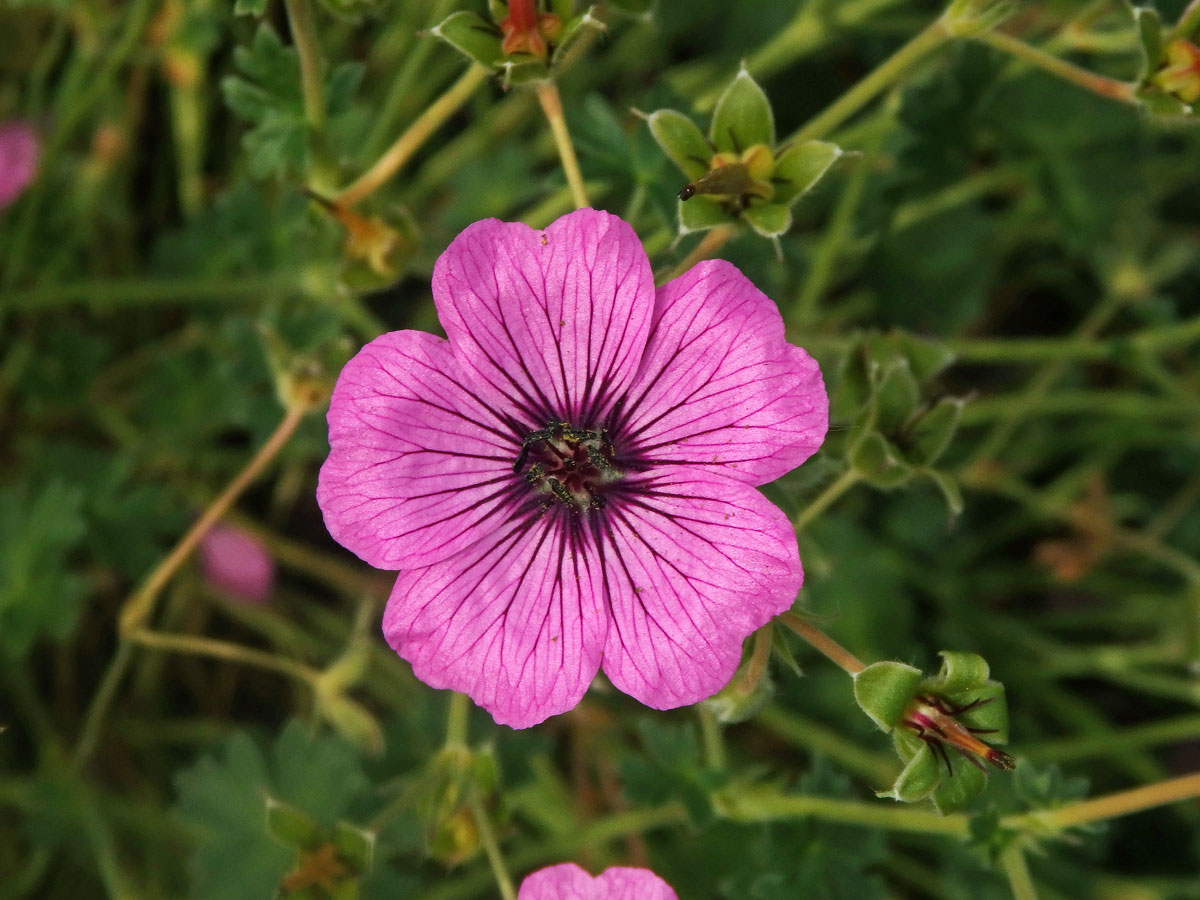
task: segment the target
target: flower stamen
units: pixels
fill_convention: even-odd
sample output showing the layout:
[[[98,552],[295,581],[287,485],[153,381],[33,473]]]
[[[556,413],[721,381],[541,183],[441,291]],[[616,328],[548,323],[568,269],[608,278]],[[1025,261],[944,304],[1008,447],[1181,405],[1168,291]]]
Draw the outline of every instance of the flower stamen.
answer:
[[[615,451],[606,429],[577,428],[564,421],[553,421],[541,430],[533,432],[524,439],[514,465],[514,472],[519,474],[529,460],[533,461],[523,479],[546,495],[544,509],[557,500],[575,512],[605,508],[607,502],[602,492],[605,486],[621,476],[613,462]]]
[[[1002,771],[1011,771],[1017,762],[1011,755],[991,746],[976,735],[992,733],[995,729],[981,729],[968,727],[959,722],[957,717],[992,702],[993,698],[981,698],[961,706],[949,704],[937,696],[926,694],[916,696],[901,722],[912,729],[945,764],[948,774],[952,772],[946,745],[953,747],[970,763],[983,770],[979,759],[984,759]]]

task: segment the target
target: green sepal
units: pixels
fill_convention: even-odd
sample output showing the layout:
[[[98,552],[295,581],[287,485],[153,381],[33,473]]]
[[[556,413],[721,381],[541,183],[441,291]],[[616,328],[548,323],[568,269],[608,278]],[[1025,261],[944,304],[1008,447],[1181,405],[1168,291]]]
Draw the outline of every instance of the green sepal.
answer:
[[[921,384],[927,382],[955,361],[955,354],[943,345],[936,341],[916,336],[908,332],[898,331],[884,338],[878,338],[900,351],[908,361],[914,375]]]
[[[962,512],[965,506],[961,489],[956,479],[951,475],[945,472],[933,469],[926,468],[919,471],[926,477],[933,481],[941,493],[952,518],[957,518]]]
[[[591,14],[593,8],[589,7],[584,13],[568,21],[565,18],[563,30],[554,47],[550,62],[551,66],[557,65],[564,57],[569,48],[579,39],[588,27],[603,31],[606,27],[604,23]]]
[[[283,844],[301,850],[311,849],[321,842],[322,830],[317,820],[297,807],[268,796],[266,800],[267,808],[267,830],[270,835]]]
[[[664,109],[650,114],[646,120],[652,136],[671,161],[691,180],[701,177],[708,171],[713,152],[700,129],[690,118],[674,110]]]
[[[906,709],[918,693],[923,676],[920,670],[907,664],[896,661],[881,661],[867,667],[853,676],[855,699],[861,709],[885,732],[890,732],[901,720]]]
[[[804,673],[784,635],[783,629],[775,629],[772,635],[772,655],[791,671],[797,677],[803,677]]]
[[[941,764],[934,754],[922,745],[921,749],[911,756],[889,791],[880,792],[876,795],[907,803],[916,802],[926,798],[937,788],[942,775]]]
[[[452,14],[430,30],[430,34],[434,35],[474,61],[491,68],[495,69],[502,58],[501,43],[496,27],[474,12],[460,11]]]
[[[1161,18],[1157,10],[1150,7],[1134,7],[1133,12],[1142,54],[1142,64],[1137,81],[1143,81],[1151,76],[1163,61],[1164,49]]]
[[[1138,99],[1142,106],[1150,115],[1166,119],[1195,121],[1196,117],[1192,107],[1175,97],[1163,93],[1155,87],[1148,87],[1138,91]]]
[[[549,79],[550,73],[546,63],[539,59],[527,58],[523,61],[508,60],[500,64],[500,68],[503,73],[503,83],[506,88],[516,85],[531,84]]]
[[[723,203],[708,197],[696,196],[686,201],[678,201],[679,228],[681,234],[707,230],[716,226],[735,223],[735,220]]]
[[[320,712],[336,732],[366,753],[374,755],[382,752],[385,741],[382,728],[374,715],[358,702],[340,693],[332,692],[321,696],[319,704]]]
[[[831,143],[814,140],[791,145],[776,158],[772,182],[775,187],[775,201],[789,205],[817,184],[843,153],[840,147]]]
[[[758,714],[774,695],[773,681],[766,672],[749,691],[743,687],[746,662],[743,663],[728,684],[716,694],[701,702],[722,724],[736,724],[747,720]]]
[[[718,100],[710,126],[710,141],[718,151],[738,153],[756,144],[762,144],[772,148],[775,135],[773,113],[768,99],[758,84],[743,67]]]
[[[785,233],[790,229],[792,222],[791,210],[785,205],[774,203],[767,203],[748,207],[742,212],[741,216],[751,227],[754,231],[764,237],[776,237]]]
[[[943,772],[937,787],[932,793],[931,798],[937,811],[944,815],[959,811],[967,807],[986,787],[988,776],[985,772],[960,757],[951,759],[951,773]],[[923,755],[933,757],[933,752],[925,747]]]
[[[498,25],[509,16],[508,4],[500,0],[488,0],[487,4],[489,14],[493,21]]]
[[[990,671],[989,665],[983,657],[974,653],[944,650],[939,652],[942,662],[939,673],[925,682],[924,689],[932,693],[951,696],[982,686],[989,679]]]
[[[916,378],[906,360],[901,359],[897,361],[886,370],[878,385],[875,396],[877,413],[876,424],[880,431],[889,435],[899,433],[911,418],[920,401],[920,389]]]
[[[922,414],[907,430],[904,441],[905,455],[912,464],[919,466],[928,466],[934,464],[943,454],[957,430],[961,418],[964,401],[958,398],[944,398]]]
[[[334,824],[332,841],[339,857],[350,866],[355,874],[365,873],[370,866],[376,838],[374,833],[360,829],[348,823],[340,821]]]
[[[886,488],[896,487],[907,481],[912,475],[912,470],[892,444],[878,432],[871,431],[865,433],[849,451],[848,460],[852,468],[866,480],[877,487]]]

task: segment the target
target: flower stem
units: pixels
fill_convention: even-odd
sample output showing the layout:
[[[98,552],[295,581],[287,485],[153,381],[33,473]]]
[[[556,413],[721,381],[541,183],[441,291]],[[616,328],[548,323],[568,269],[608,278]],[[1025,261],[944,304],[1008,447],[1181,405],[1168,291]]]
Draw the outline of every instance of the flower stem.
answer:
[[[997,31],[989,31],[975,36],[976,40],[1009,54],[1046,72],[1100,96],[1133,105],[1138,102],[1134,88],[1131,84],[1097,74],[1059,58],[1010,35]]]
[[[1023,847],[1015,840],[1000,854],[1000,863],[1007,877],[1015,900],[1037,900],[1037,892],[1028,868]]]
[[[284,447],[308,412],[307,408],[298,406],[288,410],[278,427],[259,451],[216,499],[208,507],[189,531],[135,592],[125,602],[118,616],[119,644],[88,710],[73,758],[76,768],[82,767],[94,749],[103,720],[110,708],[121,680],[130,662],[132,654],[128,638],[141,629],[152,614],[157,595],[194,550],[204,536]]]
[[[700,721],[704,752],[705,763],[709,768],[721,770],[727,768],[727,759],[721,725],[711,711],[701,703],[695,707]]]
[[[128,636],[129,642],[154,649],[214,658],[277,672],[312,685],[320,673],[306,665],[266,652],[231,642],[183,634],[171,634],[141,629]]]
[[[471,700],[467,695],[453,690],[450,695],[447,717],[447,731],[445,743],[445,748],[458,750],[468,748],[468,729]]]
[[[484,849],[503,900],[516,900],[516,892],[502,855],[489,817],[476,789],[472,788],[469,801],[481,842]]]
[[[896,81],[914,64],[949,40],[953,36],[940,16],[932,22],[824,110],[791,135],[788,141],[799,142],[824,137],[846,121]]]
[[[829,485],[803,510],[793,519],[793,526],[798,531],[802,531],[836,500],[859,481],[860,477],[854,469],[847,469],[841,476]]]
[[[678,277],[692,268],[696,263],[714,256],[737,233],[733,225],[718,225],[708,230],[700,241],[687,256],[670,271],[665,279],[664,283]]]
[[[313,12],[311,0],[285,0],[285,6],[293,42],[299,57],[303,103],[305,115],[314,149],[323,147],[326,125],[326,114],[324,96],[324,70]],[[314,158],[319,158],[320,153],[314,153]]]
[[[943,815],[919,808],[808,795],[785,795],[764,791],[752,793],[730,791],[718,795],[717,809],[734,821],[749,822],[812,818],[894,831],[964,837],[968,835],[968,819],[960,814]]]
[[[1006,827],[1027,828],[1043,831],[1047,829],[1059,830],[1106,820],[1193,798],[1200,797],[1200,771],[1145,786],[1111,794],[1046,811],[1038,811],[1007,817],[1000,823]]]
[[[777,619],[850,675],[855,675],[867,667],[863,662],[823,632],[794,613],[784,612]]]
[[[556,82],[551,78],[537,83],[536,93],[553,135],[576,208],[581,209],[590,206],[573,145],[568,131]]]
[[[394,175],[437,129],[449,119],[489,77],[490,69],[474,63],[450,88],[425,109],[370,168],[333,198],[334,203],[344,206],[352,205],[371,194]]]

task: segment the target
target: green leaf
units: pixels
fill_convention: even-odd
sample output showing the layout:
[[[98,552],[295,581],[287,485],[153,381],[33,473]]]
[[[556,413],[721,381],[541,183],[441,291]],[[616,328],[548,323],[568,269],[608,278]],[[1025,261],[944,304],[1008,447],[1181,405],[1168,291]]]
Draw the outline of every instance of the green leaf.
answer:
[[[651,134],[667,156],[692,181],[708,172],[713,152],[699,128],[690,118],[674,110],[664,109],[651,113],[647,120]]]
[[[496,27],[481,16],[471,11],[460,11],[452,14],[430,30],[431,34],[444,41],[474,61],[491,68],[496,68],[502,59],[501,40]]]
[[[679,228],[682,235],[706,230],[718,225],[733,224],[736,220],[723,204],[711,198],[702,196],[695,196],[686,201],[678,201]]]
[[[18,659],[24,657],[38,637],[49,636],[61,640],[69,636],[74,629],[84,588],[84,580],[70,570],[69,556],[84,537],[86,528],[82,512],[84,494],[78,487],[54,479],[34,494],[25,487],[0,489],[0,644]]]
[[[905,710],[918,692],[923,676],[918,668],[896,661],[881,661],[867,667],[853,676],[855,698],[857,703],[877,725],[882,731],[889,732],[900,722]]]
[[[742,219],[748,223],[756,233],[764,237],[776,237],[785,233],[790,229],[792,222],[792,216],[788,206],[776,203],[758,204],[746,208],[741,215]]]
[[[710,141],[718,151],[738,153],[754,145],[762,144],[769,148],[774,145],[774,125],[773,112],[765,94],[757,83],[743,67],[718,100],[710,126]]]
[[[964,401],[958,398],[943,398],[930,409],[920,415],[914,423],[908,427],[901,443],[907,459],[916,466],[928,466],[936,463],[945,451],[957,430],[961,418]]]
[[[790,146],[776,158],[774,171],[771,181],[775,188],[774,201],[789,205],[817,184],[843,153],[840,147],[831,143],[813,140]]]
[[[236,0],[234,7],[234,15],[248,15],[261,16],[266,13],[269,0]]]

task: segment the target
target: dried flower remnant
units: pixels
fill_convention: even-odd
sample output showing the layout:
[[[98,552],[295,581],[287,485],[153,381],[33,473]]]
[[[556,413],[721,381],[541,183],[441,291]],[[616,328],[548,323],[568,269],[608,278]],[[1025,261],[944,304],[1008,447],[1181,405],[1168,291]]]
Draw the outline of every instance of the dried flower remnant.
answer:
[[[785,516],[754,489],[796,467],[819,447],[827,427],[827,399],[818,367],[804,351],[787,343],[777,307],[728,262],[706,261],[656,291],[647,258],[630,226],[605,212],[582,210],[563,217],[542,232],[490,219],[473,224],[457,237],[434,267],[433,298],[449,340],[410,330],[387,334],[370,343],[342,370],[329,412],[331,453],[321,472],[317,497],[335,539],[376,567],[401,570],[383,619],[386,638],[426,684],[465,692],[502,723],[525,728],[576,705],[601,667],[617,688],[658,709],[695,703],[723,687],[738,666],[743,638],[791,605],[803,580],[794,531]]]
[[[1162,90],[1177,97],[1185,103],[1191,104],[1200,99],[1200,47],[1186,40],[1176,39],[1167,44],[1164,50],[1166,62],[1163,68],[1154,75],[1153,80]]]
[[[537,0],[510,0],[508,7],[508,15],[498,24],[503,35],[502,52],[506,55],[517,53],[526,53],[544,59],[548,53],[548,43],[557,39],[562,29],[562,21],[558,16],[551,13],[539,13],[537,9]]]
[[[961,723],[958,717],[993,701],[996,698],[982,698],[961,706],[951,705],[935,695],[919,695],[905,713],[902,723],[913,730],[945,764],[948,773],[953,773],[946,746],[954,748],[969,762],[979,768],[983,768],[980,759],[986,760],[1002,771],[1012,771],[1015,767],[1015,760],[1010,754],[989,745],[977,736],[981,734],[995,733],[996,729],[972,728]]]
[[[572,863],[564,863],[539,870],[526,877],[520,888],[517,900],[678,900],[675,891],[656,874],[646,869],[627,867],[612,867],[593,878],[584,869]]]
[[[32,181],[36,173],[39,152],[39,142],[33,127],[24,121],[11,121],[0,124],[0,211],[13,203]]]
[[[274,588],[275,566],[267,548],[259,539],[244,530],[230,525],[218,524],[211,529],[201,542],[200,549],[201,570],[205,578],[216,588],[238,599],[251,603],[263,603],[268,599]]]

